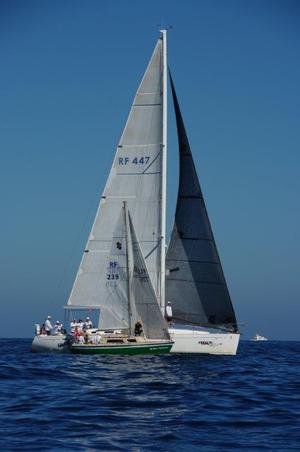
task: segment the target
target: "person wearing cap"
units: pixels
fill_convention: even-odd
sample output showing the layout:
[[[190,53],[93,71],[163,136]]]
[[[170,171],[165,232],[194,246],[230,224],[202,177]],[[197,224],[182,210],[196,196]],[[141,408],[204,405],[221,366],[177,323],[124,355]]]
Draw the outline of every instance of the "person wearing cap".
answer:
[[[92,327],[92,322],[89,317],[86,317],[85,323],[84,326],[85,330],[91,329]]]
[[[166,311],[166,318],[167,322],[171,322],[173,317],[171,302],[169,301],[167,302]]]
[[[57,335],[61,333],[62,325],[59,321],[56,321],[56,322],[53,329],[52,330],[52,335]]]
[[[51,320],[52,317],[51,316],[47,316],[47,317],[44,323],[44,328],[47,335],[50,335],[53,328],[50,320]]]

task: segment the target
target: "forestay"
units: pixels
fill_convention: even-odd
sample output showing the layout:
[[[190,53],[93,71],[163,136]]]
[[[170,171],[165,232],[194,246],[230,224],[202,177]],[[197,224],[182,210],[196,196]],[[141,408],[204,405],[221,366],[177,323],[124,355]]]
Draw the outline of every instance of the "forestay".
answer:
[[[119,218],[123,201],[127,201],[141,245],[141,249],[145,258],[154,289],[158,296],[159,289],[161,223],[161,184],[162,148],[162,40],[159,39],[141,83],[134,99],[124,131],[119,142],[111,170],[99,206],[97,213],[68,302],[68,306],[98,306],[103,305],[103,299],[107,305],[107,317],[111,316],[112,327],[120,323],[109,307],[109,303],[117,297],[113,292],[114,288],[110,284],[113,273],[111,270],[118,260],[114,261],[114,254],[110,254],[112,245],[117,239],[115,232]]]
[[[179,146],[180,164],[179,187],[174,225],[166,259],[167,276],[166,283],[166,300],[172,302],[173,314],[175,319],[201,325],[226,325],[231,329],[236,330],[236,319],[221,265],[198,178],[175,91],[174,85],[171,78],[171,85],[176,118]]]

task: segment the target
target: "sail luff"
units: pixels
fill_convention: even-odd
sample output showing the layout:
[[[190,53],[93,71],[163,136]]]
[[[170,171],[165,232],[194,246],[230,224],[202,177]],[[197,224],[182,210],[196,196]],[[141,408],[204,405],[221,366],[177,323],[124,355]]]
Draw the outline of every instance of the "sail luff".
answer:
[[[162,52],[163,56],[163,61],[162,65],[163,71],[163,81],[162,85],[163,93],[163,125],[162,162],[162,180],[161,185],[162,189],[161,202],[161,235],[160,266],[160,305],[163,316],[165,313],[165,269],[166,247],[166,201],[167,167],[167,74],[168,70],[167,59],[167,30],[161,30],[163,46]]]

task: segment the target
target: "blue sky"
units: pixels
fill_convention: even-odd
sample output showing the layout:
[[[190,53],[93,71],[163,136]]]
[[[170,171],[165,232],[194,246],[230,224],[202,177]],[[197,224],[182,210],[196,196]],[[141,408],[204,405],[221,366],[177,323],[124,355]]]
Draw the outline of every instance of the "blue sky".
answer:
[[[187,130],[227,280],[239,321],[243,324],[244,339],[258,331],[272,339],[299,339],[299,282],[300,236],[299,229],[300,71],[300,6],[298,1],[220,1],[61,1],[3,1],[0,5],[0,152],[1,223],[0,293],[2,337],[31,337],[33,324],[49,313],[61,319],[63,306],[66,302],[97,206],[134,94],[156,41],[160,23],[173,26],[168,35],[170,64]],[[172,225],[177,189],[178,166],[176,137],[173,113],[169,111],[168,228]]]

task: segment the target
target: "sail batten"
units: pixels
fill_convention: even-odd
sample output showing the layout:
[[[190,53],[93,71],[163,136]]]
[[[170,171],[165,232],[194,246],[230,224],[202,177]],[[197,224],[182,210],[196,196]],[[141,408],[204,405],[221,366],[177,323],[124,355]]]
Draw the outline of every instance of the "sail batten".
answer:
[[[192,155],[178,101],[173,81],[170,75],[172,93],[176,119],[178,137],[180,169],[179,174],[179,186],[174,225],[166,258],[167,275],[166,284],[167,300],[172,302],[174,318],[180,321],[205,326],[226,325],[229,329],[236,330],[236,319],[217,249]]]

